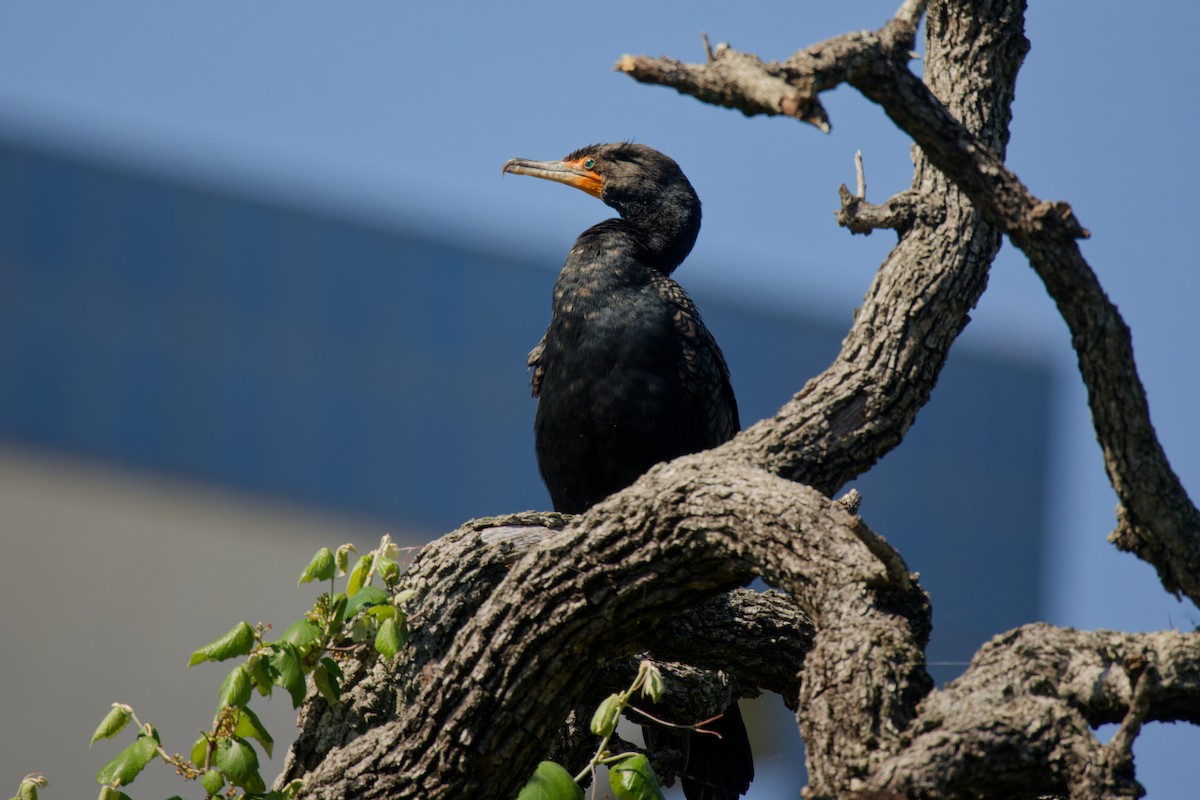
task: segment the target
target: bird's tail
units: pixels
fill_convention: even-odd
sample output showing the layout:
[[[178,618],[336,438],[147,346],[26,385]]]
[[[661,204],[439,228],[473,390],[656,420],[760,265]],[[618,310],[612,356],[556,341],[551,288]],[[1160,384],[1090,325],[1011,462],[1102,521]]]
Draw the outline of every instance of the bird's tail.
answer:
[[[709,734],[688,733],[685,765],[680,774],[682,789],[687,800],[736,800],[747,791],[754,775],[753,758],[747,733],[738,703],[734,700],[721,717],[706,727],[720,735],[720,739]]]

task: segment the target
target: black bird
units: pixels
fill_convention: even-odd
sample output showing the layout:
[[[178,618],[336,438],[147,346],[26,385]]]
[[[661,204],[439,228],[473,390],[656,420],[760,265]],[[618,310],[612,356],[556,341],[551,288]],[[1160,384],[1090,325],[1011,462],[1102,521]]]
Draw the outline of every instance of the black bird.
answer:
[[[669,276],[693,248],[701,224],[700,200],[674,160],[643,144],[619,143],[586,146],[557,161],[509,160],[502,171],[551,180],[579,188],[615,209],[621,216],[596,224],[577,237],[555,284],[549,330],[528,357],[533,395],[539,398],[535,422],[537,462],[556,511],[578,513],[631,484],[653,465],[722,444],[739,431],[739,417],[725,359],[686,292]],[[694,734],[687,737],[682,782],[687,800],[734,800],[748,788],[754,769],[744,726],[736,701],[715,725],[723,738]]]

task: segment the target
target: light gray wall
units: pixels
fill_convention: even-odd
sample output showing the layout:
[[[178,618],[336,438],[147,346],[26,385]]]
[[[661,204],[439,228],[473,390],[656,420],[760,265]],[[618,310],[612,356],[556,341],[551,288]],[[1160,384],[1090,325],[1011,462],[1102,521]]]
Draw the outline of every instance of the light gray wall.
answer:
[[[221,635],[240,620],[272,623],[277,633],[305,612],[319,591],[310,585],[297,589],[295,581],[317,548],[351,541],[369,549],[385,531],[381,522],[265,500],[248,494],[0,444],[0,640],[4,656],[0,684],[0,792],[14,793],[23,774],[43,770],[51,780],[43,798],[92,798],[98,794],[94,773],[133,739],[128,733],[87,750],[87,741],[113,701],[131,704],[143,722],[157,725],[167,750],[186,753],[215,710],[217,691],[228,667],[211,663],[185,669],[191,650]],[[295,716],[285,691],[265,701],[257,697],[251,702],[276,740],[275,760],[262,766],[268,780],[274,776],[294,735]],[[192,796],[164,763],[152,764],[131,788],[133,797]]]

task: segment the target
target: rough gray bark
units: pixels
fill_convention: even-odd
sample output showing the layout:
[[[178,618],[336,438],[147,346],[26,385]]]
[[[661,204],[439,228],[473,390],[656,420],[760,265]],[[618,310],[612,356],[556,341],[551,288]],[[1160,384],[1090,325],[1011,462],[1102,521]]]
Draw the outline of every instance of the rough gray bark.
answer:
[[[835,362],[776,413],[720,448],[654,468],[639,482],[575,519],[540,513],[476,521],[425,548],[406,580],[418,593],[411,618],[413,641],[395,660],[356,663],[348,676],[347,700],[335,707],[311,697],[283,778],[304,777],[306,797],[512,798],[546,752],[573,759],[579,744],[566,721],[621,673],[610,664],[645,651],[663,659],[725,671],[735,683],[778,690],[794,707],[809,755],[810,797],[1134,797],[1131,744],[1145,720],[1200,721],[1200,634],[1080,632],[1033,624],[1004,635],[982,648],[962,678],[935,691],[923,667],[931,616],[927,598],[897,552],[831,495],[897,445],[932,391],[949,350],[981,293],[1003,234],[1028,255],[1071,329],[1110,477],[1121,501],[1115,542],[1156,566],[1167,589],[1200,598],[1200,517],[1172,472],[1153,433],[1125,327],[1075,245],[1084,232],[1066,204],[1039,202],[1003,164],[1013,90],[1025,49],[1022,0],[946,0],[929,3],[924,83],[906,68],[924,2],[909,0],[882,29],[833,38],[772,64],[719,45],[704,65],[625,55],[617,69],[747,113],[782,114],[829,128],[817,94],[846,81],[878,104],[918,145],[912,189],[878,207],[843,191],[842,220],[853,230],[893,227],[900,239],[881,268]],[[733,589],[760,575],[785,594],[761,598]],[[1104,746],[1090,732],[1104,722],[1121,722],[1117,737]],[[688,635],[700,623],[706,636]]]

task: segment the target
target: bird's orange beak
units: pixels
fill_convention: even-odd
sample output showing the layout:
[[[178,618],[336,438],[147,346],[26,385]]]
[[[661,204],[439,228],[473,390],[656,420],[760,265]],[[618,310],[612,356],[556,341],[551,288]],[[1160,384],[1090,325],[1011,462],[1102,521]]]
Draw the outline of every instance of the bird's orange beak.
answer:
[[[599,199],[603,188],[603,177],[593,170],[584,168],[583,164],[586,159],[581,158],[571,161],[536,161],[518,158],[507,161],[502,168],[502,173],[508,173],[528,175],[562,183],[575,187]]]

